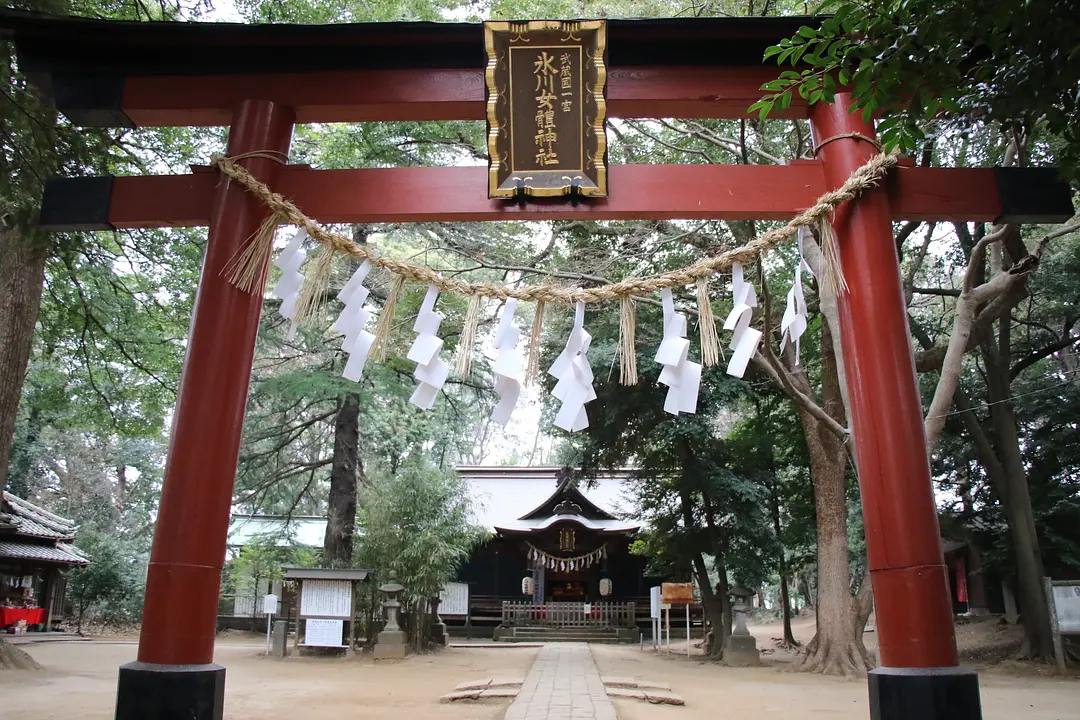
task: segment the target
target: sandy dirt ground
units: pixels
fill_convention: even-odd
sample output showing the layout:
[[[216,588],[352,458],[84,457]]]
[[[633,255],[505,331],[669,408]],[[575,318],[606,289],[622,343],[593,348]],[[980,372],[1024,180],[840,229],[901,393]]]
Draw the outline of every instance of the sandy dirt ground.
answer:
[[[437,654],[416,656],[399,663],[375,665],[370,659],[294,658],[274,660],[259,656],[264,647],[251,642],[244,644],[217,644],[215,661],[227,666],[225,718],[239,720],[289,720],[312,717],[321,720],[380,720],[393,717],[420,720],[495,720],[504,716],[508,701],[491,700],[472,704],[440,704],[438,698],[460,682],[488,677],[526,676],[538,650],[534,648],[452,648]],[[26,720],[112,720],[115,706],[117,667],[136,658],[135,643],[59,642],[22,645],[45,668],[44,672],[0,672],[0,718]]]
[[[804,720],[829,717],[838,720],[867,720],[869,712],[866,681],[848,681],[838,678],[789,672],[785,665],[766,665],[760,668],[728,668],[678,655],[662,656],[625,647],[593,645],[591,649],[595,661],[602,674],[668,683],[687,702],[685,707],[651,705],[635,700],[615,699],[619,720],[713,720],[718,717],[763,720]],[[1060,680],[1049,678],[1013,677],[999,673],[983,673],[979,676],[985,720],[1080,720],[1080,681],[1073,679]]]
[[[842,720],[866,720],[869,716],[866,682],[818,675],[807,675],[790,671],[798,657],[797,652],[776,647],[784,632],[780,623],[750,625],[750,630],[763,652],[761,668],[728,668],[705,661],[695,643],[691,644],[691,659],[686,657],[686,642],[672,641],[671,653],[616,646],[591,646],[593,657],[602,675],[624,677],[667,683],[686,700],[686,707],[650,705],[634,700],[615,699],[619,720],[714,720],[720,710],[723,717],[750,717],[756,720],[805,720],[822,716]],[[1020,643],[1020,629],[988,620],[957,625],[957,641],[963,664],[979,669],[984,720],[1080,720],[1080,674],[1073,672],[1065,678],[1055,676],[1052,666],[999,660],[1013,652]],[[792,627],[796,640],[805,644],[814,636],[813,617],[796,619]],[[877,633],[867,632],[864,639],[869,651],[876,652]]]
[[[487,677],[525,677],[536,655],[536,648],[455,648],[393,664],[377,666],[363,656],[350,660],[295,658],[277,661],[263,657],[259,640],[241,635],[219,639],[216,660],[228,667],[225,717],[236,720],[291,720],[297,717],[317,717],[321,720],[405,718],[420,720],[500,720],[509,703],[493,700],[478,704],[440,704],[437,699],[460,682]],[[696,647],[693,659],[685,658],[686,643],[673,645],[674,653],[660,655],[638,646],[593,645],[590,650],[602,674],[668,683],[687,701],[684,707],[656,706],[633,700],[615,700],[619,720],[709,720],[744,717],[760,720],[804,720],[824,716],[840,720],[865,720],[869,714],[865,682],[790,672],[796,653],[778,649],[773,640],[783,634],[779,624],[751,626],[764,653],[762,668],[729,668],[704,661]],[[135,658],[136,644],[130,640],[62,642],[23,645],[46,669],[42,672],[0,673],[0,717],[24,720],[112,720],[118,666]],[[985,665],[978,662],[985,720],[1080,720],[1080,676],[1057,678],[1049,667],[1008,662]],[[1015,629],[986,626],[958,627],[958,644],[978,658],[980,648],[1008,648],[1016,641]],[[796,638],[805,642],[813,634],[813,620],[803,618],[795,624]],[[867,645],[875,646],[874,633],[867,634]]]

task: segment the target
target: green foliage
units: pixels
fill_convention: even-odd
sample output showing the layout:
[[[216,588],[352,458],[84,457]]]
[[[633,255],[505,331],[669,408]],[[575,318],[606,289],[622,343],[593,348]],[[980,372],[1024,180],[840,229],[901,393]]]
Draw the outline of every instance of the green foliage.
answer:
[[[1015,413],[1026,478],[1046,574],[1052,577],[1075,577],[1080,571],[1080,448],[1075,441],[1080,405],[1079,367],[1076,358],[1079,317],[1072,299],[1080,273],[1080,238],[1072,236],[1055,242],[1054,249],[1028,281],[1028,299],[1013,311],[1008,360],[1012,370],[1011,405]],[[981,463],[969,431],[954,414],[947,423],[940,448],[934,459],[935,476],[943,498],[944,524],[952,539],[976,541],[983,546],[988,566],[1007,579],[1015,576],[1016,562],[1000,499]],[[974,359],[962,385],[971,399],[978,423],[993,443],[995,439],[987,389]],[[925,324],[930,325],[925,309],[918,317]]]
[[[136,622],[141,614],[145,581],[145,558],[140,556],[132,545],[113,536],[93,530],[82,530],[77,539],[77,545],[87,556],[90,562],[88,566],[73,569],[68,573],[67,586],[67,597],[77,613],[78,631],[81,635],[83,620],[89,613],[105,622]]]
[[[382,581],[392,574],[405,587],[403,608],[413,620],[410,627],[414,643],[421,644],[426,624],[424,618],[429,599],[437,597],[445,584],[454,579],[458,568],[468,557],[472,549],[485,538],[486,531],[470,524],[471,502],[467,487],[457,474],[442,472],[425,458],[414,456],[401,467],[396,475],[379,473],[361,494],[358,516],[358,564],[375,569]]]
[[[769,94],[751,107],[763,116],[788,107],[795,93],[810,102],[832,102],[839,89],[850,89],[853,109],[861,109],[865,118],[882,111],[886,113],[878,128],[885,147],[913,152],[929,139],[951,128],[967,129],[986,121],[998,123],[1009,131],[1031,132],[1041,125],[1057,142],[1063,165],[1075,176],[1080,155],[1080,34],[1071,6],[1052,0],[1026,0],[1021,4],[979,0],[874,0],[863,2],[828,0],[820,8],[835,13],[816,27],[803,26],[795,35],[766,50],[765,58],[796,67],[761,87]]]

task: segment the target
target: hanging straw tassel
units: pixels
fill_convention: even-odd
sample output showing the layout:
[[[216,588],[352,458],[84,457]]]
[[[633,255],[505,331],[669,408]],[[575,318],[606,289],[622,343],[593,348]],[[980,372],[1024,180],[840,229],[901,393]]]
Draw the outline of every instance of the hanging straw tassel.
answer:
[[[636,385],[638,381],[636,363],[635,327],[636,321],[634,299],[630,296],[620,297],[620,384],[627,386]]]
[[[822,276],[819,280],[824,291],[832,297],[838,297],[848,291],[848,286],[842,270],[838,240],[827,216],[818,221],[818,237],[822,253]]]
[[[525,377],[525,385],[532,385],[537,382],[539,375],[540,350],[542,325],[545,306],[545,300],[537,300],[531,331]]]
[[[386,358],[393,326],[396,305],[405,283],[405,277],[400,275],[394,275],[394,281],[380,314],[375,334],[369,359],[378,362]]]
[[[469,374],[482,301],[483,297],[477,294],[470,296],[462,332],[458,346],[455,371],[460,378],[465,378]]]
[[[270,214],[263,222],[259,229],[253,234],[242,251],[233,257],[223,270],[230,284],[245,292],[252,293],[261,290],[267,275],[277,227],[283,222],[283,218],[275,214]]]
[[[296,303],[296,311],[293,319],[295,324],[299,326],[309,325],[313,322],[323,304],[333,267],[333,263],[336,255],[331,247],[323,245],[318,258],[311,264],[311,269],[305,273],[305,278]]]
[[[699,314],[699,327],[702,363],[707,367],[712,367],[720,362],[720,343],[708,288],[708,278],[702,277],[697,280],[696,290]]]

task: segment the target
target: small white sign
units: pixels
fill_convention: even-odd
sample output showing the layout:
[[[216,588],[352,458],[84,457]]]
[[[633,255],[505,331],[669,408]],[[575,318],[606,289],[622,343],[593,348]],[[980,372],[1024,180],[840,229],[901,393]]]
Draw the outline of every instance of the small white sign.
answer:
[[[267,615],[272,615],[277,614],[278,602],[278,596],[274,594],[268,594],[264,596],[263,609],[263,613]]]
[[[1053,599],[1057,617],[1057,623],[1059,632],[1066,634],[1080,633],[1080,584],[1074,585],[1056,585],[1052,587]]]
[[[343,636],[343,621],[328,619],[307,619],[305,623],[305,634],[304,645],[320,647],[344,647],[342,642]]]
[[[587,615],[591,614],[592,610],[592,606],[591,603],[584,603],[583,612]]]

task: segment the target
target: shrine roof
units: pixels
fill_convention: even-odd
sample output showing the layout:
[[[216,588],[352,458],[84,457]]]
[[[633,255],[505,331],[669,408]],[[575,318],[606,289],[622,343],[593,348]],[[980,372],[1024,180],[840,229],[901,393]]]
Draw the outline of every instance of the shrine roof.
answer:
[[[315,24],[247,24],[192,22],[134,22],[58,16],[0,8],[0,32],[14,38],[22,72],[42,78],[59,72],[98,75],[214,74],[325,70],[445,68],[483,68],[485,64],[482,23],[407,22]],[[821,18],[812,16],[758,17],[615,19],[608,20],[608,63],[613,66],[716,65],[761,65],[764,49],[793,34],[803,25],[817,25]]]
[[[603,533],[613,533],[618,534],[636,532],[640,527],[640,523],[626,522],[615,519],[605,520],[595,520],[576,514],[569,514],[565,515],[555,515],[542,519],[514,521],[505,525],[498,525],[494,528],[501,533],[516,534],[537,532],[548,528],[560,522],[570,522],[575,523],[583,527]]]
[[[4,540],[0,540],[0,558],[25,561],[55,563],[65,565],[75,565],[84,566],[90,562],[74,544],[58,543],[54,545],[45,545]]]
[[[305,516],[258,515],[235,513],[231,516],[226,545],[233,547],[241,547],[255,540],[281,547],[292,546],[315,547],[323,547],[327,521],[326,517]]]
[[[35,504],[4,491],[0,500],[0,558],[56,563],[68,565],[88,565],[89,561],[80,549],[69,542],[74,539],[77,528],[74,521],[58,516]]]
[[[60,517],[26,500],[4,490],[0,507],[0,512],[7,512],[14,522],[13,527],[5,527],[4,531],[15,535],[52,540],[73,540],[77,531],[74,521]]]
[[[370,569],[354,568],[305,568],[293,566],[283,566],[283,578],[287,580],[337,580],[364,581],[375,571]]]
[[[640,522],[620,519],[631,507],[625,495],[625,484],[630,474],[628,470],[611,471],[580,481],[575,488],[566,488],[555,480],[560,468],[555,466],[522,467],[518,466],[458,466],[457,471],[469,485],[474,505],[474,521],[484,527],[510,532],[528,532],[543,529],[561,521],[575,522],[585,527],[605,532],[632,532],[640,526]],[[564,508],[564,513],[556,512],[555,508],[566,499],[579,506],[576,512],[568,512],[574,508]]]

